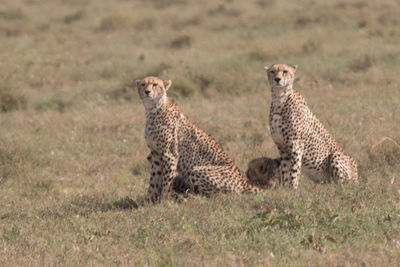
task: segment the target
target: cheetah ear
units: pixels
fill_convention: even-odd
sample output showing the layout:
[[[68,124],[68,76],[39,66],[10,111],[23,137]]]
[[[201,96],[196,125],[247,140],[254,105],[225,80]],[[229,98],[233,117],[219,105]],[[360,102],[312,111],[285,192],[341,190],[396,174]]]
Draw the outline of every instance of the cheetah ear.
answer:
[[[139,89],[141,81],[142,80],[137,79],[139,80],[136,80],[136,84]]]
[[[263,68],[267,71],[268,71],[270,67],[266,66]]]
[[[294,73],[295,73],[298,67],[297,65],[291,65],[292,69],[293,67]]]
[[[163,80],[164,86],[166,91],[169,89],[172,84],[172,81],[170,80]]]

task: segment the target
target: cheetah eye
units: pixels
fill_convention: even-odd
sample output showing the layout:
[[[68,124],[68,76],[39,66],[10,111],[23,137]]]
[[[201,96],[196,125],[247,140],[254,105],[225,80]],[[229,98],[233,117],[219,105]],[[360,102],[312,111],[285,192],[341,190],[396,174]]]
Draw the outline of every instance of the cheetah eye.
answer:
[[[284,70],[283,73],[286,74],[289,72],[286,70]]]
[[[153,88],[157,86],[157,83],[153,83]]]
[[[271,74],[275,74],[275,71],[273,70],[270,71]]]
[[[142,83],[141,86],[144,87],[145,87],[145,83]]]

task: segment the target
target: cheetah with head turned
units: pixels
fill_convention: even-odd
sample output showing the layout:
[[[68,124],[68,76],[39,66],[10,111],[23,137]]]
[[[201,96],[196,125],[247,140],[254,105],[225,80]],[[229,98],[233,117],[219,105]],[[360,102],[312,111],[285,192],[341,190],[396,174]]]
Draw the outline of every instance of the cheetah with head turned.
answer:
[[[151,152],[148,159],[151,163],[151,175],[147,198],[154,202],[174,195],[174,183],[179,179],[179,184],[190,187],[191,191],[207,195],[216,192],[249,192],[254,193],[263,191],[261,189],[252,185],[243,177],[231,158],[226,154],[213,138],[200,129],[189,119],[184,115],[174,100],[167,97],[167,91],[173,83],[169,80],[162,80],[156,77],[148,77],[137,81],[137,89],[144,106],[146,115],[145,138]]]
[[[308,107],[306,101],[298,92],[293,89],[293,83],[297,66],[290,66],[283,64],[276,64],[266,68],[268,75],[268,79],[271,87],[272,99],[269,118],[270,128],[272,137],[279,150],[281,158],[280,171],[281,169],[281,181],[283,185],[297,189],[301,170],[305,173],[307,177],[317,183],[330,182],[337,182],[341,183],[349,181],[358,181],[358,175],[356,163],[350,156],[346,155],[341,147],[331,134],[327,131],[321,123]]]
[[[246,172],[247,179],[250,183],[263,188],[274,188],[278,186],[280,182],[280,167],[281,159],[279,158],[273,159],[265,157],[259,157],[261,158],[256,158],[252,160],[248,163],[248,168]]]

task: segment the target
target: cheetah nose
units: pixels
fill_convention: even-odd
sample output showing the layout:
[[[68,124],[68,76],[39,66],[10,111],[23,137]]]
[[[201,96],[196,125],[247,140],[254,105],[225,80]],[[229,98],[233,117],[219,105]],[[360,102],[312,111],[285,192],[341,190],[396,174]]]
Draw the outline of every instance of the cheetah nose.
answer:
[[[149,95],[151,91],[147,90],[145,90],[145,94],[148,96]]]
[[[278,83],[281,81],[281,78],[276,77],[274,80]]]

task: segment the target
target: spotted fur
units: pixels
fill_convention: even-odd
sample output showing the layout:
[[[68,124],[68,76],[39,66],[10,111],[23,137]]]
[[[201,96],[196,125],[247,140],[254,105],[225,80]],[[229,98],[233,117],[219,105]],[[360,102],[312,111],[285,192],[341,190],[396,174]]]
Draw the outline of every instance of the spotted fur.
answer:
[[[149,77],[137,81],[138,92],[145,108],[146,118],[145,138],[151,153],[149,159],[152,167],[148,195],[149,201],[154,201],[174,195],[174,182],[190,187],[191,191],[207,194],[218,192],[250,192],[254,193],[263,191],[248,183],[234,163],[212,137],[208,135],[183,114],[177,104],[171,99],[167,97],[167,91],[171,85],[171,80],[162,80],[156,77]]]
[[[331,134],[326,130],[322,124],[311,111],[308,107],[306,101],[298,92],[293,89],[293,83],[297,66],[290,66],[283,64],[276,64],[266,68],[269,82],[271,87],[272,99],[269,119],[271,134],[274,141],[278,148],[281,158],[281,182],[286,186],[297,189],[301,170],[311,179],[315,182],[337,182],[358,181],[357,167],[355,162],[350,156],[346,155],[341,147]]]
[[[184,177],[178,176],[173,180],[172,187],[174,193],[182,195],[188,195],[186,194],[190,192],[190,185]],[[162,169],[160,164],[156,165],[156,158],[152,157],[152,153],[150,153],[147,158],[147,159],[151,165],[151,175],[153,176],[153,180],[156,180],[158,185],[159,183],[160,185],[162,177],[161,174]],[[161,187],[158,188],[158,190],[157,194],[161,194]],[[149,190],[155,190],[155,188],[149,188]],[[194,192],[192,193],[196,193],[198,192]],[[154,151],[153,154],[155,154]]]

